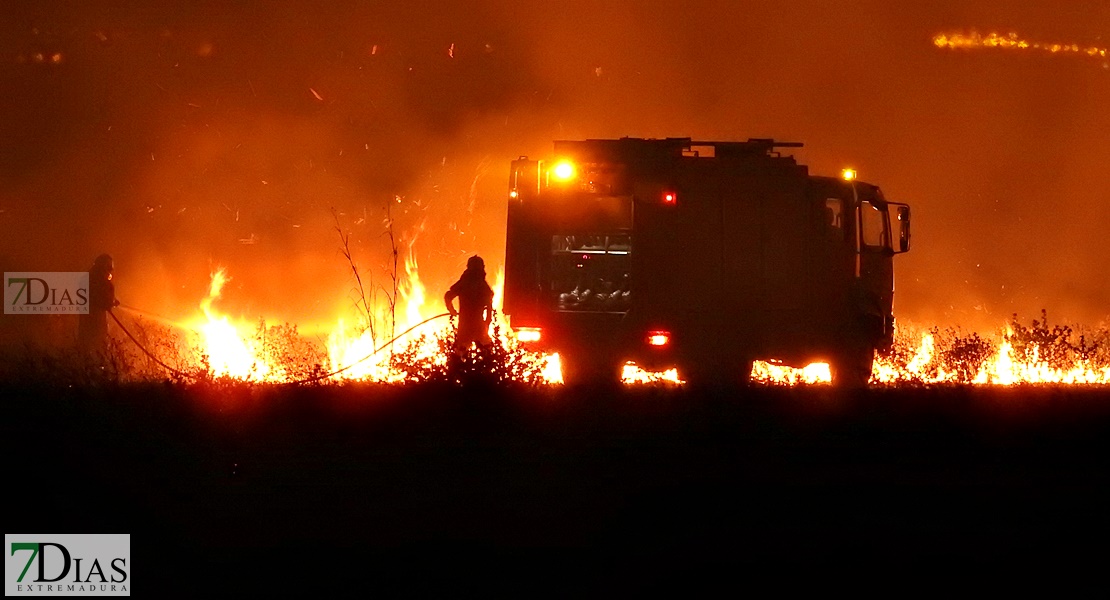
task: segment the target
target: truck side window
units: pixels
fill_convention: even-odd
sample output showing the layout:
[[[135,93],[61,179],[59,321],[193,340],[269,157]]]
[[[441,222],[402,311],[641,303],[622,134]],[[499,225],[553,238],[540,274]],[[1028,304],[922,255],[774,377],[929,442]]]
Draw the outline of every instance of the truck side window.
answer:
[[[834,241],[844,241],[843,203],[840,198],[831,197],[826,199],[823,206],[817,207],[821,212],[821,221],[827,238]]]
[[[862,244],[866,247],[877,248],[889,248],[889,227],[887,213],[869,202],[864,201],[860,203]]]
[[[556,235],[552,237],[551,271],[550,288],[555,309],[561,311],[588,312],[627,312],[631,306],[631,257],[632,245],[631,236],[625,232],[606,235]]]

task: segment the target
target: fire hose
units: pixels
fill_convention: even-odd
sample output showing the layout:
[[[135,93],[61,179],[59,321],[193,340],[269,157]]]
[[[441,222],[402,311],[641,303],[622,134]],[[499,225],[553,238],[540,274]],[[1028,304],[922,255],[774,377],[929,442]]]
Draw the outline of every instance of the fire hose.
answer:
[[[367,360],[393,344],[397,340],[403,337],[415,329],[429,322],[443,317],[450,316],[450,313],[442,313],[431,317],[430,317],[410,327],[383,344],[372,352],[361,359],[351,364],[329,373],[323,374],[292,382],[290,383],[309,383],[329,378],[353,367]]]
[[[110,308],[107,312],[121,329],[136,345],[142,352],[157,364],[179,376],[195,378],[198,376],[183,372],[166,364],[153,354],[138,341],[116,316]]]
[[[361,359],[339,369],[326,373],[284,383],[295,384],[309,383],[327,379],[348,370],[378,354],[398,340],[414,330],[434,320],[444,317],[450,316],[450,313],[442,313],[426,319],[410,327],[383,344]],[[127,336],[144,354],[160,366],[177,375],[185,378],[200,379],[200,375],[188,373],[167,365],[147,349],[124,325],[112,311],[108,309],[108,313],[120,328]],[[137,309],[129,306],[121,305],[123,308],[137,312],[146,313],[172,323],[172,320]]]

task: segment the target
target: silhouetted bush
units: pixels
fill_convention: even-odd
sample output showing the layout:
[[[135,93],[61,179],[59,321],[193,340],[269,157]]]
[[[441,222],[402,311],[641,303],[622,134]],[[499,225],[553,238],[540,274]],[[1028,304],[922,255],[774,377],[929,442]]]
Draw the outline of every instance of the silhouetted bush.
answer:
[[[461,385],[475,383],[502,384],[513,382],[535,385],[544,382],[541,375],[543,366],[516,343],[502,341],[500,325],[494,320],[492,343],[486,348],[474,345],[462,353],[454,348],[456,330],[454,326],[434,338],[423,334],[393,356],[391,365],[394,370],[405,374],[405,380],[412,382],[445,382]],[[434,344],[434,352],[428,352],[429,344]]]

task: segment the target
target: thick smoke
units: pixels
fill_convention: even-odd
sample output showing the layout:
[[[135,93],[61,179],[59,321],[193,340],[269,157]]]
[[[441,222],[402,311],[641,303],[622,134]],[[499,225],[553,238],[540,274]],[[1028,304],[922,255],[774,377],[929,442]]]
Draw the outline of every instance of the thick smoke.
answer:
[[[1045,3],[942,2],[914,8],[882,2],[814,3],[556,3],[486,2],[461,6],[440,2],[32,3],[9,5],[0,39],[0,233],[0,266],[5,270],[80,270],[104,250],[116,256],[119,295],[129,304],[176,318],[194,314],[213,268],[226,266],[232,279],[220,308],[230,313],[310,324],[328,322],[351,306],[349,268],[339,251],[334,208],[361,268],[385,284],[391,254],[385,224],[390,214],[403,259],[412,243],[433,302],[475,251],[486,256],[493,272],[502,261],[505,181],[509,159],[546,152],[552,139],[629,136],[734,139],[769,137],[806,142],[798,157],[821,175],[852,165],[893,198],[914,205],[914,249],[897,260],[896,313],[909,321],[995,328],[1014,312],[1092,323],[1110,315],[1109,251],[1103,230],[1110,221],[1107,157],[1097,143],[1110,129],[1110,115],[1102,108],[1110,88],[1110,70],[1094,61],[936,49],[931,36],[950,29],[1015,30],[1032,37],[1096,43],[1110,22],[1110,10],[1097,5]]]

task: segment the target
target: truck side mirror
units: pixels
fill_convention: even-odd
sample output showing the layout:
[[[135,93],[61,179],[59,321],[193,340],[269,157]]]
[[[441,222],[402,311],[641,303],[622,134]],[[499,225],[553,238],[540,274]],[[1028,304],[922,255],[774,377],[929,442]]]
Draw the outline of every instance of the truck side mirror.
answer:
[[[509,199],[519,201],[533,198],[539,191],[540,180],[539,176],[540,162],[535,160],[531,160],[523,156],[511,162],[511,168],[509,192]]]
[[[895,214],[895,226],[897,234],[897,246],[894,252],[899,253],[909,252],[910,244],[910,206],[902,204],[897,204]]]

